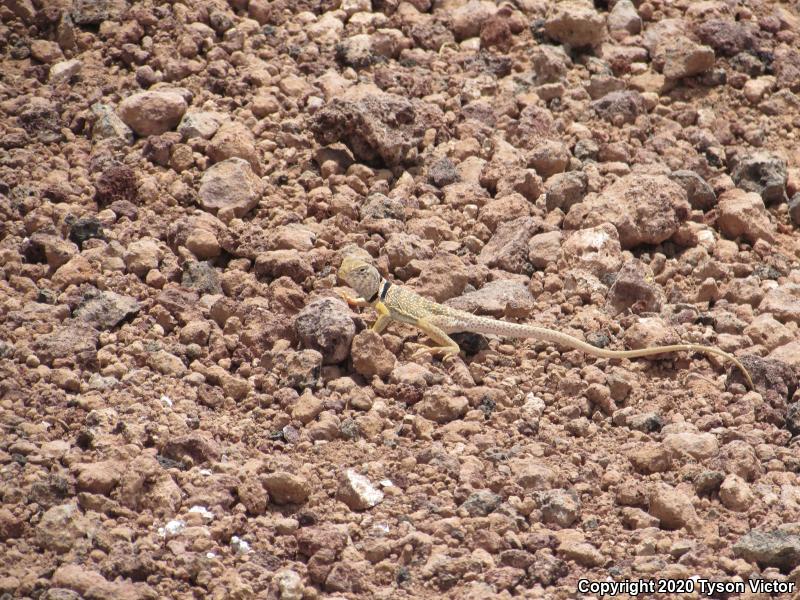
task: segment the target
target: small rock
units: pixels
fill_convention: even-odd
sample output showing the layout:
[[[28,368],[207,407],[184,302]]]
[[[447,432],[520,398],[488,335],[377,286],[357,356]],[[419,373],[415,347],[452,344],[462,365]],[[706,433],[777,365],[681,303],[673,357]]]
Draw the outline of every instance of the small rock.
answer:
[[[0,508],[0,541],[4,542],[7,540],[18,538],[22,536],[24,530],[25,524],[23,520],[16,517],[11,511],[6,508]]]
[[[502,498],[496,494],[488,490],[478,490],[474,492],[463,502],[459,508],[464,510],[471,517],[485,517],[499,508],[502,502]]]
[[[638,92],[634,90],[612,91],[611,92],[594,101],[590,104],[591,108],[602,118],[617,126],[620,126],[627,123],[634,123],[639,115],[644,114],[646,110],[645,102],[643,96]]]
[[[670,173],[669,178],[679,184],[686,192],[688,201],[694,209],[707,210],[713,207],[717,202],[717,198],[712,187],[701,177],[693,171],[687,170],[680,170]]]
[[[187,261],[184,266],[181,284],[184,288],[196,290],[200,295],[207,294],[218,295],[223,293],[219,274],[215,268],[208,262],[203,262]]]
[[[207,153],[210,159],[216,163],[221,163],[233,158],[239,158],[247,161],[255,174],[260,176],[262,172],[260,157],[257,151],[253,134],[248,128],[238,122],[225,122],[219,128],[208,144]]]
[[[733,552],[735,556],[757,564],[761,568],[777,568],[786,574],[800,565],[800,535],[778,529],[773,531],[759,530],[752,530],[740,539],[733,547]]]
[[[51,66],[48,77],[48,83],[55,86],[65,82],[69,82],[71,79],[79,74],[82,68],[82,62],[78,58],[65,61],[59,62]]]
[[[213,232],[206,229],[199,228],[191,231],[186,239],[186,248],[197,258],[201,260],[213,259],[220,255],[222,249],[217,237]]]
[[[588,182],[586,174],[582,171],[569,171],[564,173],[559,173],[549,177],[545,183],[546,205],[547,210],[550,211],[559,208],[566,212],[572,206],[582,201],[587,191]]]
[[[407,266],[408,270],[418,276],[408,282],[420,295],[432,297],[436,302],[443,302],[449,298],[460,295],[467,284],[469,277],[469,272],[462,259],[452,254],[438,253],[433,258],[424,260],[412,260]]]
[[[194,138],[211,139],[220,127],[226,117],[221,113],[209,111],[200,111],[190,110],[184,114],[177,129],[185,142]]]
[[[568,560],[572,560],[582,566],[591,568],[601,566],[605,561],[603,554],[592,545],[586,542],[580,542],[576,540],[566,540],[558,546],[557,551],[559,555]]]
[[[73,314],[75,318],[87,323],[97,330],[107,330],[112,329],[122,322],[131,318],[139,312],[140,306],[135,298],[106,291],[100,291],[95,289],[84,294],[83,299]]]
[[[341,142],[345,143],[357,158],[369,165],[393,167],[405,163],[416,154],[412,150],[421,140],[425,130],[440,127],[443,121],[443,112],[436,106],[423,101],[387,93],[372,93],[353,101],[335,98],[314,114],[311,129],[318,143],[326,145]]]
[[[800,341],[792,341],[776,348],[769,354],[767,358],[785,363],[791,367],[797,368],[800,364]]]
[[[350,353],[355,371],[364,376],[370,378],[376,375],[383,378],[389,375],[394,368],[396,361],[395,355],[386,348],[380,335],[371,330],[366,330],[357,334],[353,339]]]
[[[457,183],[460,179],[456,166],[449,158],[445,157],[434,162],[431,166],[428,172],[428,177],[432,184],[437,187],[442,188],[453,183]]]
[[[121,102],[117,112],[124,123],[140,136],[158,135],[174,129],[180,121],[187,108],[187,103],[183,96],[176,91],[147,91],[134,94]]]
[[[277,583],[278,589],[278,600],[302,600],[304,596],[305,590],[302,579],[298,573],[290,569],[281,569],[274,574],[273,581]]]
[[[157,269],[162,256],[162,251],[156,240],[149,238],[143,238],[130,244],[127,249],[123,257],[128,271],[137,275],[142,278],[152,269]]]
[[[714,51],[710,47],[694,43],[689,39],[681,35],[674,38],[670,38],[657,47],[654,59],[655,64],[662,65],[661,71],[666,78],[676,80],[701,74],[713,68],[715,60]]]
[[[788,328],[777,320],[770,314],[761,314],[756,317],[743,331],[745,335],[749,336],[753,343],[764,346],[769,352],[794,340],[794,335]]]
[[[490,268],[495,268],[514,273],[529,274],[532,267],[528,261],[528,243],[531,237],[542,231],[542,222],[534,217],[522,217],[499,225],[487,244],[483,248],[478,257],[478,262]]]
[[[257,205],[262,191],[262,184],[260,179],[254,172],[251,166],[247,161],[240,158],[229,158],[210,167],[202,176],[198,193],[198,202],[203,209],[212,212],[216,212],[222,218],[223,216],[241,218]]]
[[[554,5],[553,14],[545,20],[545,33],[551,38],[561,43],[576,47],[594,46],[600,43],[605,35],[605,20],[590,4],[574,1],[566,1]]]
[[[713,434],[707,433],[681,432],[666,435],[663,441],[664,446],[668,447],[677,457],[685,453],[700,461],[713,457],[719,452],[719,443]]]
[[[628,453],[628,458],[638,473],[646,474],[650,474],[669,471],[672,467],[672,457],[669,449],[661,444],[655,443],[648,443]]]
[[[298,420],[305,425],[313,421],[321,413],[324,408],[324,403],[321,399],[316,397],[307,388],[302,395],[298,398],[291,411],[292,418]]]
[[[91,105],[90,109],[95,118],[92,128],[92,139],[96,141],[104,139],[117,139],[128,145],[134,143],[134,132],[119,117],[111,106],[99,103],[95,103]]]
[[[686,528],[693,531],[699,526],[699,520],[691,501],[691,497],[686,492],[674,488],[666,484],[661,483],[654,485],[649,495],[649,507],[648,512],[660,520],[661,527],[667,529],[675,529]]]
[[[613,225],[606,223],[595,227],[581,229],[571,234],[561,246],[560,255],[570,268],[579,269],[587,272],[602,280],[607,276],[618,272],[622,265],[622,251],[617,230]]]
[[[642,20],[637,12],[633,3],[629,0],[618,0],[614,5],[607,17],[608,29],[612,32],[618,31],[634,35],[639,33],[642,28]]]
[[[285,472],[275,472],[261,477],[262,483],[269,493],[271,499],[277,504],[301,504],[306,501],[311,491],[307,481],[300,476]]]
[[[725,507],[736,512],[745,512],[754,505],[754,496],[748,484],[740,477],[734,474],[728,474],[720,486],[719,493],[720,500]]]
[[[103,462],[78,464],[75,468],[78,472],[77,483],[77,487],[78,491],[96,494],[109,495],[119,482],[122,465],[116,461],[101,461]]]
[[[352,510],[366,510],[375,506],[383,500],[384,496],[383,492],[373,486],[368,478],[359,474],[355,471],[351,469],[347,469],[340,479],[338,488],[336,494],[336,499],[344,503]]]
[[[98,25],[104,21],[120,21],[125,13],[129,8],[126,0],[73,0],[70,15],[75,24],[80,25]]]
[[[93,364],[97,357],[97,349],[99,334],[95,329],[87,325],[75,322],[63,326],[55,327],[51,333],[42,334],[35,338],[32,349],[43,364],[52,365],[57,362],[62,363],[81,365]]]
[[[721,232],[729,238],[734,238],[742,236],[752,243],[762,239],[772,243],[775,239],[775,229],[771,222],[763,200],[757,193],[748,192],[735,188],[723,192],[719,197],[718,209],[719,208],[718,224]]]
[[[573,490],[555,489],[542,492],[539,499],[543,522],[560,526],[565,528],[569,527],[579,519],[581,512],[581,501]]]
[[[166,442],[162,450],[162,454],[168,458],[178,461],[185,461],[188,457],[195,464],[219,461],[221,454],[221,450],[219,445],[208,433],[200,431],[195,431],[190,433],[170,438]]]
[[[563,240],[563,233],[559,230],[534,235],[530,238],[528,246],[528,258],[531,264],[538,269],[544,269],[550,264],[556,261],[560,253]]]
[[[658,287],[652,284],[652,273],[638,260],[633,259],[624,264],[621,268],[608,293],[607,302],[616,315],[628,310],[636,314],[651,312],[660,312],[664,299]]]
[[[65,264],[77,254],[78,248],[74,243],[64,240],[58,236],[40,232],[36,232],[27,240],[23,247],[23,253],[27,262],[46,262],[52,271],[56,271],[60,267]]]
[[[782,285],[771,289],[766,293],[758,306],[760,312],[772,314],[777,319],[783,322],[792,321],[800,324],[800,284],[786,283]]]
[[[96,217],[92,216],[82,217],[74,221],[70,226],[69,235],[69,239],[81,248],[84,242],[90,239],[105,239],[105,236],[102,225]]]
[[[789,202],[788,205],[790,217],[792,221],[795,226],[800,227],[800,192],[799,192],[794,194],[794,195]]]
[[[423,400],[416,405],[417,412],[423,417],[429,420],[439,423],[446,423],[462,417],[467,411],[469,407],[469,402],[465,397],[461,396],[454,397],[445,393],[426,393]]]
[[[707,44],[719,54],[725,56],[734,56],[751,48],[754,42],[754,36],[751,28],[743,22],[725,19],[703,19],[693,28],[695,33],[703,44]]]
[[[254,267],[255,275],[276,279],[286,276],[298,283],[302,283],[308,278],[314,276],[314,270],[312,266],[301,253],[294,249],[263,252],[257,255]]]
[[[786,201],[786,187],[788,175],[786,162],[779,157],[766,152],[756,152],[737,161],[732,173],[732,177],[737,186],[745,191],[758,193],[765,203]]]

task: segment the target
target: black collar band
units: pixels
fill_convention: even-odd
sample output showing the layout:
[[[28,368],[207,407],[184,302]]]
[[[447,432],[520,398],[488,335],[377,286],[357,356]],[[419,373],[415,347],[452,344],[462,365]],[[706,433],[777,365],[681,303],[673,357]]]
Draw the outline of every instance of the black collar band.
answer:
[[[379,297],[381,301],[385,300],[388,291],[392,285],[392,283],[384,279],[377,292],[366,301],[371,304],[375,302]]]
[[[383,280],[383,283],[382,288],[380,293],[380,297],[381,301],[384,301],[390,288],[393,284],[387,280]]]

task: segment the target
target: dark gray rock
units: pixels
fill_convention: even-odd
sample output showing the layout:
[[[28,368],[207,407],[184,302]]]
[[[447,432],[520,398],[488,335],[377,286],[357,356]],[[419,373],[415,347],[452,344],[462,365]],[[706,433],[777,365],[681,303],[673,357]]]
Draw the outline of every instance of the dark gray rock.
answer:
[[[717,202],[717,198],[712,187],[698,174],[689,170],[678,170],[670,174],[669,178],[679,184],[686,192],[688,201],[694,209],[707,210],[713,207]]]
[[[733,547],[734,556],[756,563],[762,568],[775,567],[786,573],[800,565],[800,535],[779,529],[770,531],[752,530],[740,539]]]
[[[459,508],[466,510],[470,517],[484,517],[495,511],[501,505],[502,498],[498,495],[488,490],[478,490],[467,498]]]
[[[123,321],[132,317],[140,311],[140,305],[133,297],[125,296],[112,292],[93,289],[85,294],[83,300],[74,313],[75,318],[99,330],[108,330],[113,328]]]
[[[218,272],[214,268],[209,262],[187,262],[184,267],[181,284],[183,287],[196,290],[200,294],[223,294]]]
[[[760,194],[765,203],[786,201],[787,166],[785,160],[766,152],[756,152],[739,160],[732,171],[732,178],[738,187],[747,191]]]

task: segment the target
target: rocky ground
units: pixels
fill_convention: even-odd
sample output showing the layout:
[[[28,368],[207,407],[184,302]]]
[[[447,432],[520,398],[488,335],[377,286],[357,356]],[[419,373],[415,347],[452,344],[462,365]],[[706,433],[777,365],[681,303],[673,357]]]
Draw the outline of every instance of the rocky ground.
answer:
[[[419,0],[1,0],[0,25],[0,598],[78,599],[233,598],[573,598],[579,581],[698,577],[730,582],[759,578],[800,584],[800,145],[800,13],[793,3],[669,0],[589,2]],[[381,337],[367,329],[374,315],[352,313],[339,297],[335,269],[349,251],[371,256],[384,275],[441,302],[482,314],[552,327],[613,349],[684,341],[717,346],[739,357],[753,374],[755,390],[725,361],[685,354],[634,361],[597,360],[540,342],[458,337],[466,354],[451,364],[411,356],[425,336],[395,323]]]

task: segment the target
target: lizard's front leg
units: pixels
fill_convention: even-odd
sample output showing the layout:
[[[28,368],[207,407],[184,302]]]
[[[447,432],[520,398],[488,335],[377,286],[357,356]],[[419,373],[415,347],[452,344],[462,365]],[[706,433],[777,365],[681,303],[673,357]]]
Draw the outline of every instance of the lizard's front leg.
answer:
[[[375,309],[378,314],[378,317],[371,329],[378,334],[382,333],[391,321],[391,313],[382,301],[378,301],[375,305]]]
[[[349,307],[354,308],[362,308],[368,306],[369,304],[364,298],[358,297],[353,297],[345,292],[338,292],[338,295],[347,303]]]
[[[440,328],[432,323],[424,319],[419,319],[414,325],[425,333],[431,340],[440,345],[431,347],[423,347],[416,351],[412,357],[415,358],[424,354],[429,354],[433,355],[442,354],[444,358],[457,356],[460,351],[459,345]]]

